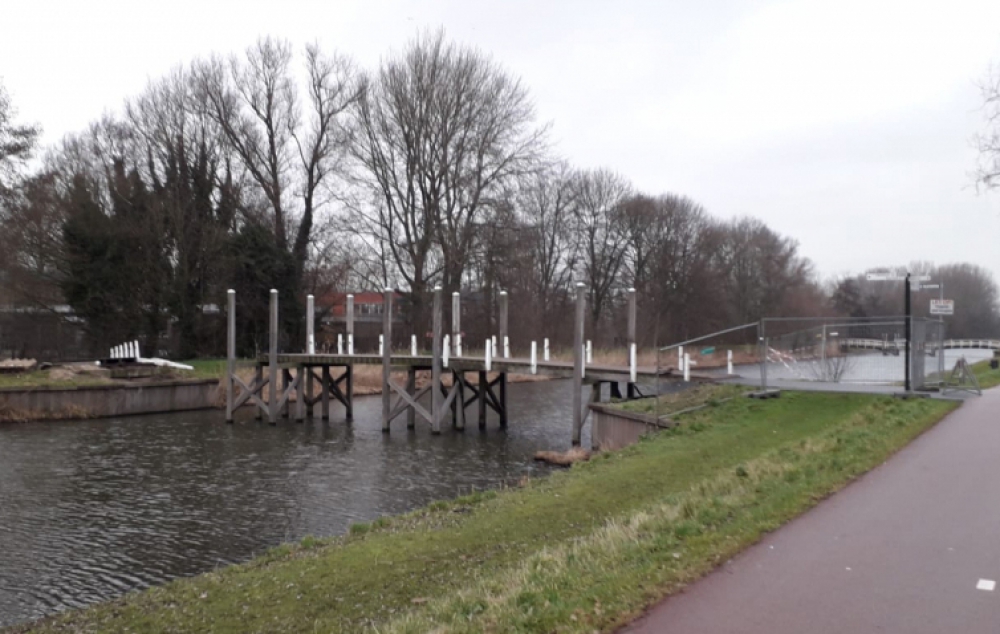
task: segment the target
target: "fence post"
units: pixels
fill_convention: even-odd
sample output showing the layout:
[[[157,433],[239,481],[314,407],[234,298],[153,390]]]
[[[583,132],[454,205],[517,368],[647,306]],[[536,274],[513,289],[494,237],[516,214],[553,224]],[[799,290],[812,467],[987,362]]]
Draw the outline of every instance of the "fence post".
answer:
[[[417,334],[411,334],[411,356],[416,357],[418,351],[417,340]]]
[[[537,345],[536,341],[531,341],[530,356],[530,362],[531,374],[537,374]]]
[[[683,379],[686,383],[690,381],[690,355],[687,353],[685,353],[683,363],[684,368],[683,373]]]
[[[492,367],[492,343],[491,339],[487,339],[485,343],[485,367],[487,372],[491,371]]]
[[[581,443],[583,420],[583,400],[582,393],[584,366],[583,347],[585,314],[586,310],[584,284],[579,281],[576,285],[577,292],[574,331],[574,343],[573,347],[574,353],[573,404],[573,420],[572,445],[578,447]]]
[[[236,353],[235,312],[235,290],[229,289],[227,292],[227,366],[225,387],[226,389],[226,423],[233,423],[234,384],[235,362]]]
[[[391,405],[390,372],[391,368],[392,312],[393,291],[387,287],[384,291],[383,306],[383,332],[381,336],[382,374],[382,401],[383,417],[382,432],[389,432]]]
[[[732,376],[733,372],[733,354],[731,349],[727,351],[727,374]]]
[[[549,339],[544,337],[543,344],[543,360],[547,362],[550,361],[550,352]]]
[[[637,326],[637,314],[636,291],[635,287],[629,287],[627,296],[628,304],[627,339],[629,356],[630,372],[630,381],[626,388],[626,394],[627,398],[632,399],[636,397],[636,390],[635,385],[637,378],[636,364],[637,350],[636,334]]]

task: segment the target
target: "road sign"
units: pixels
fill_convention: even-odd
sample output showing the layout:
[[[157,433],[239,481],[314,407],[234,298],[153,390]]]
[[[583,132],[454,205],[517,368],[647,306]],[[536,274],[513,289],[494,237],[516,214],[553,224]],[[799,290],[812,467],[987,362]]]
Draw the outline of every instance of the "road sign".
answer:
[[[901,281],[905,280],[905,275],[901,276],[894,273],[870,273],[865,276],[868,281]]]
[[[930,315],[954,315],[954,300],[938,300],[932,299],[930,302]]]
[[[934,289],[935,290],[940,288],[940,284],[924,284],[918,283],[914,286],[914,290],[930,290]]]

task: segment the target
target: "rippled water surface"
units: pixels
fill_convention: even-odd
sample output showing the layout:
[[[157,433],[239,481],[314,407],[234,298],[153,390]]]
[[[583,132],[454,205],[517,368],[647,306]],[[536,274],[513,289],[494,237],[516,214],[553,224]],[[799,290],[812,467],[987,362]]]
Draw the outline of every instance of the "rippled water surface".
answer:
[[[112,597],[125,592],[245,560],[271,546],[308,535],[342,534],[351,523],[406,511],[431,501],[546,471],[530,459],[537,449],[562,449],[569,445],[571,383],[559,381],[510,385],[509,430],[501,432],[492,416],[485,434],[473,422],[464,433],[448,429],[435,438],[425,424],[408,433],[401,417],[387,436],[380,432],[380,397],[356,398],[354,424],[282,421],[274,427],[249,419],[227,426],[220,411],[212,411],[89,421],[0,425],[0,626]]]

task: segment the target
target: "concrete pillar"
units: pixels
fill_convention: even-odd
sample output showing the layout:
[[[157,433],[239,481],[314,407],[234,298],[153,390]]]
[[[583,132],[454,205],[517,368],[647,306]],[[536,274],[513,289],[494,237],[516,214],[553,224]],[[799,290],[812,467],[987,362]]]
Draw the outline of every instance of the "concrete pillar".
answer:
[[[314,297],[312,294],[307,295],[306,310],[306,353],[311,355],[315,354],[315,320]]]
[[[574,331],[574,343],[573,347],[574,353],[573,404],[573,417],[572,446],[579,446],[581,442],[583,419],[583,400],[582,391],[583,385],[584,363],[583,348],[586,301],[584,286],[583,282],[577,282],[576,287],[577,292],[576,301],[576,309]]]

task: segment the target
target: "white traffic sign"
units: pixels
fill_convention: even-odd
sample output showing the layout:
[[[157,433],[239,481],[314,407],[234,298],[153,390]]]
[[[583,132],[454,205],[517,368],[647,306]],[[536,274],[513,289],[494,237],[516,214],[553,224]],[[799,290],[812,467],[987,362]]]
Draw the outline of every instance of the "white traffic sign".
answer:
[[[954,315],[954,300],[938,300],[932,299],[930,302],[930,315]]]
[[[870,273],[865,276],[868,281],[901,281],[905,280],[905,276],[900,276],[894,273]]]

